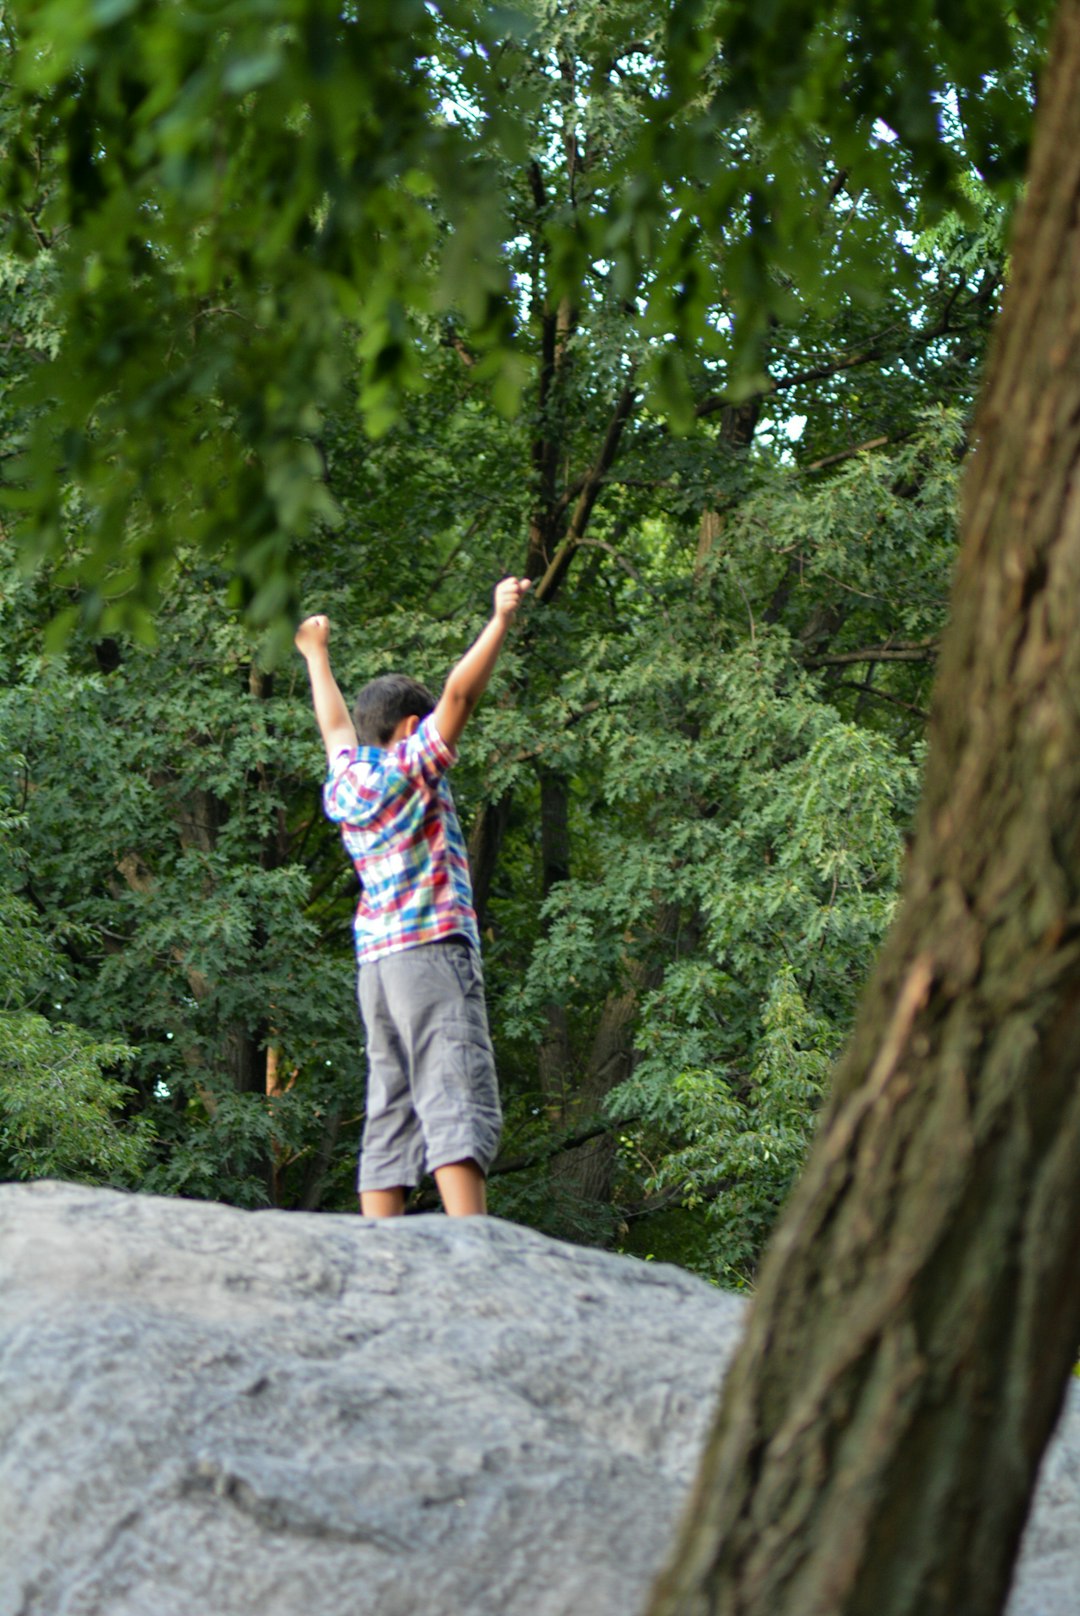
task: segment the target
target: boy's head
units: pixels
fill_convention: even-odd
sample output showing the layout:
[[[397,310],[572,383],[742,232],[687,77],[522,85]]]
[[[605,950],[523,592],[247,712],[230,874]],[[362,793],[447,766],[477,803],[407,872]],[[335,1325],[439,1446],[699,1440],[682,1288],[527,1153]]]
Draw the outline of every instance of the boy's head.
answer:
[[[354,705],[353,718],[358,742],[362,745],[387,747],[401,721],[414,716],[419,720],[432,713],[437,701],[420,682],[405,675],[391,674],[372,679],[360,692]]]

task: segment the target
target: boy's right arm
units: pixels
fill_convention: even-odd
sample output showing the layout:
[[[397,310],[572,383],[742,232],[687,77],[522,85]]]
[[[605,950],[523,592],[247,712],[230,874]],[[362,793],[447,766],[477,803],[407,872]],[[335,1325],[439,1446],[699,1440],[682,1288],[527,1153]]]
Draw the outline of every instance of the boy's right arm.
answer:
[[[296,632],[294,643],[306,662],[310,681],[314,710],[329,762],[342,750],[355,748],[357,744],[355,729],[347,706],[331,671],[328,648],[330,633],[329,619],[321,614],[304,620]]]
[[[451,671],[433,716],[436,730],[448,747],[454,748],[492,673],[510,623],[530,585],[530,580],[510,577],[501,581],[495,590],[493,616],[478,638]]]

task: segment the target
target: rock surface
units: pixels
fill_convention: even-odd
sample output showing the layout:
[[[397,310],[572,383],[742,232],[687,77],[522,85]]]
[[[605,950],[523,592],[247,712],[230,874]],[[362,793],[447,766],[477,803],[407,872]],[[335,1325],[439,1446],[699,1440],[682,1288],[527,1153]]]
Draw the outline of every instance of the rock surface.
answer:
[[[531,1231],[492,1220],[403,1219],[374,1225],[353,1217],[263,1213],[50,1184],[0,1187],[0,1616],[539,1616],[634,1616],[667,1549],[741,1321],[742,1303],[677,1270],[556,1243]],[[1009,1616],[1076,1616],[1080,1578],[1080,1385],[1046,1465]]]

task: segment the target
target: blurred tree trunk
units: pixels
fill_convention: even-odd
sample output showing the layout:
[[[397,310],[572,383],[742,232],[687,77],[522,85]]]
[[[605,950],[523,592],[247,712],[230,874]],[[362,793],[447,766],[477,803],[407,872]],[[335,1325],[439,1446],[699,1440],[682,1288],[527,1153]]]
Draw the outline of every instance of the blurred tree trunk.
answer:
[[[935,702],[926,788],[902,909],[868,991],[810,1162],[765,1261],[747,1336],[734,1365],[676,1552],[650,1603],[650,1616],[995,1616],[1002,1609],[1040,1458],[1056,1419],[1080,1339],[1080,591],[1080,0],[1064,0],[1038,114],[1028,196],[1017,224],[1013,271],[984,393],[966,487],[964,541]]]
[[[636,968],[631,971],[631,983],[623,990],[610,993],[603,1006],[582,1075],[562,1113],[564,1129],[568,1132],[602,1118],[604,1101],[616,1086],[631,1076],[635,1059],[634,1034],[643,972]],[[552,1171],[562,1194],[582,1207],[611,1208],[617,1152],[615,1127],[611,1127],[555,1158]]]
[[[626,960],[623,985],[609,993],[603,1005],[586,1057],[560,1112],[564,1131],[573,1135],[602,1119],[606,1100],[613,1090],[632,1076],[636,1059],[635,1035],[641,996],[659,985],[664,967],[658,962],[647,968],[635,960]],[[617,1128],[613,1122],[608,1128],[555,1158],[553,1172],[562,1194],[582,1207],[612,1207],[617,1156]],[[659,937],[673,940],[680,928],[681,906],[656,895],[652,920]]]

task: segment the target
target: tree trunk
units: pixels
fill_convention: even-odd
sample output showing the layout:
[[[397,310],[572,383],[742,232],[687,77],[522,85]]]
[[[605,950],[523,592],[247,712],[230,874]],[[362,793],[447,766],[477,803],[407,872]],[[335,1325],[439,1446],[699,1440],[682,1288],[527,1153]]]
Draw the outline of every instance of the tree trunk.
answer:
[[[609,994],[603,1006],[581,1076],[562,1113],[564,1129],[574,1134],[603,1116],[604,1103],[615,1088],[632,1076],[636,1059],[635,1038],[638,1012],[642,995],[660,984],[664,966],[657,960],[649,968],[636,960],[627,963],[625,985]],[[616,1131],[614,1125],[556,1158],[552,1169],[563,1193],[584,1206],[589,1203],[611,1207],[617,1159]],[[681,908],[657,895],[654,910],[654,924],[659,937],[674,938],[680,925]]]
[[[1064,0],[1038,116],[1029,192],[1017,226],[1012,277],[992,358],[966,485],[964,542],[934,707],[926,789],[901,911],[868,990],[810,1161],[765,1260],[747,1337],[734,1364],[674,1560],[655,1591],[649,1616],[995,1616],[1002,1609],[1038,1466],[1080,1341],[1080,441],[1080,0]]]
[[[752,443],[762,410],[763,395],[758,394],[738,405],[728,404],[722,410],[718,441],[725,460],[734,454],[745,455]],[[718,544],[724,529],[724,516],[719,509],[707,508],[701,514],[695,563],[695,581],[700,582],[704,566]]]
[[[483,804],[475,820],[469,839],[468,850],[474,906],[479,931],[483,934],[487,924],[487,911],[496,869],[512,807],[512,797],[509,792],[499,798]]]
[[[634,1035],[640,991],[636,982],[623,991],[612,993],[604,1004],[590,1050],[588,1062],[579,1084],[563,1111],[563,1123],[568,1133],[602,1116],[602,1105],[615,1086],[631,1077],[635,1057]],[[611,1208],[618,1145],[613,1128],[609,1128],[554,1159],[553,1172],[562,1194],[579,1205]]]
[[[539,772],[541,809],[542,896],[546,900],[556,885],[567,880],[570,874],[569,785],[566,774],[542,768]],[[545,1007],[545,1030],[538,1051],[538,1079],[548,1115],[557,1126],[563,1126],[568,1096],[573,1085],[574,1067],[568,1019],[564,1005],[552,1000]]]

